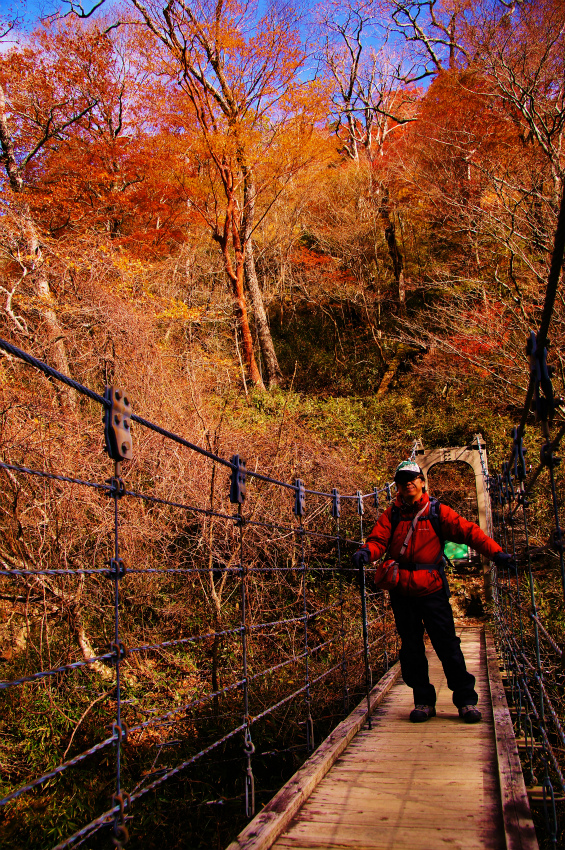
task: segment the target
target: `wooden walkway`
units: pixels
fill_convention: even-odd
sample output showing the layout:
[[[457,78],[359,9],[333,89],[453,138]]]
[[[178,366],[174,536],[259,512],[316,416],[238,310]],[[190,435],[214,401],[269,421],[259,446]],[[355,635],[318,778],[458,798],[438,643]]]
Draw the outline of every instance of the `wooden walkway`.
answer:
[[[228,850],[359,850],[536,850],[537,846],[505,697],[490,639],[490,664],[484,637],[478,629],[462,629],[462,643],[467,665],[477,678],[483,722],[468,726],[459,719],[437,657],[430,651],[430,676],[438,691],[437,716],[422,724],[411,724],[407,719],[412,706],[412,692],[401,681],[396,667],[373,690],[374,711],[371,731],[365,725],[367,707],[362,705],[339,726],[293,778],[233,842]]]

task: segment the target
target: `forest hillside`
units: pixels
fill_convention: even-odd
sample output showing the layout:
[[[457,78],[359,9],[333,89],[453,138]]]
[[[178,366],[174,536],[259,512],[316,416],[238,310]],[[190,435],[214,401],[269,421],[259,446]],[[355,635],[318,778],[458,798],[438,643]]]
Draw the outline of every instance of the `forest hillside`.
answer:
[[[426,448],[466,445],[480,432],[494,467],[507,457],[528,384],[527,340],[540,321],[565,174],[565,10],[560,0],[381,0],[321,2],[308,10],[290,3],[133,0],[83,5],[67,0],[59,12],[24,33],[17,9],[0,14],[0,337],[99,394],[112,385],[127,392],[135,414],[224,459],[239,455],[250,468],[289,484],[300,477],[312,491],[369,492],[390,482],[394,468],[420,439]],[[176,503],[196,502],[212,513],[191,521],[158,504],[128,513],[123,545],[128,565],[207,569],[191,587],[139,578],[123,623],[131,642],[172,641],[182,620],[187,630],[228,629],[240,607],[222,569],[234,567],[234,529],[224,530],[211,514],[228,502],[229,484],[200,456],[195,460],[134,425],[132,461],[124,473],[128,488]],[[1,460],[78,479],[105,482],[112,474],[98,408],[79,393],[4,353],[0,358]],[[113,638],[106,619],[112,604],[108,583],[86,591],[84,575],[64,583],[50,576],[7,580],[0,590],[0,652],[6,679],[95,656]],[[112,517],[94,490],[84,494],[2,469],[0,570],[86,568],[111,556]],[[111,664],[99,661],[76,685],[61,677],[60,687],[11,689],[5,716],[6,791],[58,764],[73,746],[90,747],[116,699]],[[5,847],[51,847],[102,810],[112,790],[86,781],[84,789],[17,799],[6,810]],[[207,775],[191,775],[182,792],[198,808],[197,826],[190,826],[168,790],[153,800],[175,846],[225,846],[241,823],[241,786],[223,791],[227,817],[214,805],[216,766]],[[201,694],[200,663],[209,664],[211,689],[217,693],[240,652],[212,640],[201,656],[131,662],[123,684],[133,705],[142,681],[151,681],[156,712],[184,693]],[[549,350],[555,392],[564,394],[565,300],[559,290],[552,319]],[[279,559],[295,572],[297,554],[287,542],[274,549],[266,529],[248,556],[265,570]],[[260,586],[266,611],[306,597],[306,583],[293,573],[288,585]],[[268,524],[292,516],[291,503],[258,490]],[[343,591],[333,577],[309,589],[320,605]],[[151,775],[151,755],[132,738],[130,762]],[[141,818],[148,849],[161,840],[147,811]],[[274,772],[286,779],[302,756],[281,756]],[[330,728],[335,707],[328,696],[320,729]],[[547,505],[536,509],[542,538],[548,532]],[[311,544],[321,570],[333,553]],[[471,614],[485,613],[475,581]],[[264,727],[263,749],[273,748],[274,731]],[[452,490],[469,486],[453,472]],[[190,727],[200,744],[210,732]],[[472,600],[461,591],[462,616]],[[279,650],[262,648],[267,664]],[[532,463],[538,450],[525,435]],[[206,722],[218,723],[217,703]],[[108,846],[95,836],[88,847]]]

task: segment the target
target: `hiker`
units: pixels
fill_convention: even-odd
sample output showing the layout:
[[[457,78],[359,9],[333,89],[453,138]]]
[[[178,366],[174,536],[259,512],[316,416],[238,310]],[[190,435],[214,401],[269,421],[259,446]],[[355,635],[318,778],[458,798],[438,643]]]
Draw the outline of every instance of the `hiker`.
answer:
[[[475,723],[481,720],[474,676],[467,671],[465,661],[456,632],[444,567],[443,547],[446,540],[466,544],[499,566],[508,565],[512,557],[474,523],[466,520],[449,507],[428,496],[422,469],[414,461],[403,461],[397,467],[394,478],[398,492],[395,500],[378,519],[364,545],[353,554],[353,563],[359,568],[378,560],[386,553],[388,560],[377,567],[375,578],[377,586],[388,588],[397,630],[401,639],[400,662],[404,682],[413,689],[415,706],[410,715],[410,722],[423,722],[435,716],[436,691],[429,679],[424,640],[424,630],[428,633],[431,643],[441,662],[460,717],[467,723]]]

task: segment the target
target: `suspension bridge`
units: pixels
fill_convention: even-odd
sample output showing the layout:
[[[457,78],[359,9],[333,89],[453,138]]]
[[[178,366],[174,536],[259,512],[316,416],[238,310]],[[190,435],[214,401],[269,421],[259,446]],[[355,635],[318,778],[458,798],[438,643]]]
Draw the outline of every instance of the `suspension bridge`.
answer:
[[[491,473],[480,434],[467,446],[427,453],[417,442],[412,452],[427,473],[433,464],[461,460],[474,467],[480,525],[515,557],[507,570],[483,564],[490,623],[461,631],[467,659],[480,684],[484,722],[471,728],[457,720],[436,661],[430,657],[439,695],[438,716],[422,726],[407,723],[411,695],[399,677],[396,633],[385,593],[368,588],[365,575],[351,569],[350,554],[364,538],[365,528],[394,497],[394,484],[344,495],[334,487],[319,489],[298,478],[288,483],[247,464],[237,453],[228,459],[134,413],[126,390],[107,386],[103,396],[2,339],[7,375],[33,399],[39,380],[72,390],[81,401],[74,428],[60,429],[46,410],[11,404],[3,411],[3,510],[7,525],[0,557],[3,602],[15,648],[3,656],[3,721],[6,758],[1,803],[6,847],[151,846],[143,837],[147,822],[180,796],[180,809],[193,813],[196,830],[181,846],[225,846],[220,828],[215,839],[199,839],[197,830],[226,818],[242,827],[230,850],[267,848],[526,848],[563,846],[565,740],[563,711],[564,647],[562,608],[565,595],[564,545],[560,519],[556,456],[565,425],[551,435],[552,421],[564,412],[554,397],[546,357],[546,337],[556,285],[549,287],[540,330],[528,340],[530,379],[523,414],[500,472]],[[553,530],[546,546],[532,547],[529,513],[536,487],[553,506]],[[523,437],[533,404],[542,434],[540,461],[534,471],[527,469]],[[78,469],[60,469],[60,446],[70,439]],[[168,457],[177,483],[174,493],[162,491],[160,472]],[[155,537],[156,523],[171,530],[166,540]],[[135,444],[143,442],[146,452],[137,464]],[[106,454],[91,455],[103,436]],[[144,539],[153,554],[144,562]]]

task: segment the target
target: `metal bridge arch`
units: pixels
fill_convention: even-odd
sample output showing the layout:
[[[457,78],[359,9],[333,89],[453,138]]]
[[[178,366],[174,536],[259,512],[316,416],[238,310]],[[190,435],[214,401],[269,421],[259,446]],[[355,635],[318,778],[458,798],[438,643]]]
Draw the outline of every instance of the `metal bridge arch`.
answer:
[[[486,487],[485,477],[488,473],[486,446],[479,433],[469,445],[462,447],[441,448],[429,450],[424,449],[423,444],[419,440],[416,449],[416,459],[423,471],[426,479],[426,487],[428,483],[427,478],[429,470],[434,466],[441,463],[460,462],[466,463],[472,467],[475,477],[479,524],[484,533],[490,535],[491,531],[489,519],[489,499]]]
[[[446,447],[429,450],[425,450],[421,441],[419,440],[416,447],[416,460],[422,469],[428,486],[428,474],[431,468],[438,464],[457,462],[464,462],[474,469],[479,525],[484,533],[491,536],[492,530],[489,495],[487,490],[488,472],[488,466],[486,446],[480,433],[467,445],[462,447]],[[481,558],[484,570],[485,590],[490,597],[490,571],[488,559]]]

